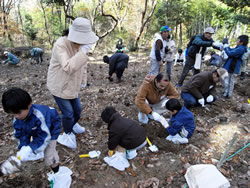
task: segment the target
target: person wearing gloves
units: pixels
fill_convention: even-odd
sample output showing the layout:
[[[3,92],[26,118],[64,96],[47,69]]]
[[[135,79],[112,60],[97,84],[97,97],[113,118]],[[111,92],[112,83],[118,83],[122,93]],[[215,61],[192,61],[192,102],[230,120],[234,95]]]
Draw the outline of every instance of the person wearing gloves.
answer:
[[[170,34],[169,34],[166,40],[166,49],[165,51],[166,55],[165,59],[166,63],[166,71],[169,77],[169,81],[171,81],[171,74],[172,64],[174,60],[174,55],[176,52],[176,48],[175,41],[172,40],[170,36]]]
[[[31,55],[32,61],[34,59],[37,63],[37,64],[41,63],[40,64],[43,62],[43,58],[41,57],[43,57],[43,53],[44,53],[42,49],[40,48],[33,48],[31,51]]]
[[[45,165],[51,167],[52,171],[56,174],[60,174],[59,163],[59,158],[58,154],[56,150],[56,141],[61,131],[61,119],[56,110],[56,109],[46,106],[42,105],[32,104],[32,100],[29,94],[25,90],[18,88],[11,88],[3,93],[2,98],[2,102],[3,108],[6,113],[13,114],[14,118],[13,125],[15,131],[14,135],[18,141],[18,147],[17,158],[21,161],[27,161],[31,160],[31,157],[39,153],[44,153]],[[7,169],[5,169],[6,175],[13,173]]]
[[[126,68],[128,67],[129,56],[124,53],[115,53],[115,54],[110,57],[109,58],[106,54],[103,58],[104,63],[110,64],[109,65],[109,76],[107,78],[110,80],[108,81],[113,81],[112,75],[114,74],[112,73],[116,73],[117,79],[117,83],[120,83],[121,81],[122,76],[125,69]]]
[[[228,44],[228,40],[224,45],[224,48],[225,52],[228,56],[228,58],[223,67],[224,68],[228,71],[229,75],[225,80],[224,85],[224,90],[223,97],[226,98],[231,98],[233,93],[234,86],[236,78],[236,75],[239,74],[241,66],[243,62],[242,59],[243,55],[247,52],[248,36],[246,35],[242,35],[240,36],[239,36],[236,43],[238,45],[234,48],[230,48]]]
[[[148,117],[154,120],[159,122],[166,128],[168,125],[165,119],[161,114],[162,114],[167,111],[165,107],[165,105],[168,99],[174,98],[178,98],[180,96],[179,95],[176,90],[172,85],[169,80],[168,74],[164,73],[159,73],[158,75],[146,76],[143,82],[138,91],[135,99],[135,103],[139,110],[138,118],[140,123],[147,124],[148,122]]]
[[[172,30],[166,26],[162,26],[160,29],[160,34],[157,34],[154,40],[151,51],[150,56],[150,61],[151,65],[150,66],[150,70],[149,75],[156,75],[160,73],[160,67],[164,60],[165,56],[165,52],[167,44],[166,45],[166,40],[169,34],[169,30],[170,31]]]
[[[85,132],[85,128],[78,124],[78,120],[80,119],[81,109],[81,105],[79,95],[79,93],[84,74],[87,64],[88,58],[87,54],[97,40],[99,39],[92,30],[90,21],[85,18],[77,17],[73,22],[69,29],[68,35],[59,38],[54,45],[52,50],[52,54],[48,71],[47,78],[47,87],[53,96],[58,106],[62,113],[62,124],[64,129],[64,133],[58,137],[58,142],[63,145],[73,149],[77,148],[76,138],[74,133],[78,133],[77,134]]]
[[[11,53],[7,51],[4,51],[4,56],[8,58],[2,62],[2,64],[6,64],[7,62],[12,65],[17,65],[19,63],[19,59],[14,55]]]
[[[182,107],[178,99],[169,99],[166,104],[166,109],[170,110],[171,115],[171,119],[169,121],[169,127],[166,128],[166,132],[167,132],[169,136],[166,139],[175,143],[188,143],[188,139],[192,136],[195,129],[195,126],[194,117],[191,111],[190,111],[184,106]]]
[[[204,30],[204,34],[202,35],[196,35],[192,41],[190,45],[190,47],[188,47],[187,56],[186,55],[185,65],[182,72],[181,76],[176,87],[179,88],[181,87],[191,67],[194,66],[196,58],[196,54],[200,52],[201,53],[201,57],[203,57],[206,51],[207,46],[208,47],[212,47],[219,50],[221,48],[212,44],[214,43],[212,36],[215,33],[213,28],[211,27],[209,27]],[[194,75],[200,72],[200,70],[196,69],[194,69]]]
[[[143,147],[147,144],[144,128],[137,123],[136,121],[123,117],[116,111],[114,107],[110,106],[108,107],[107,107],[102,111],[101,116],[102,120],[106,123],[108,123],[108,133],[109,131],[108,146],[109,150],[108,155],[111,156],[114,154],[114,151],[122,152],[127,159],[131,159],[135,158],[137,154],[136,150],[137,150]],[[126,154],[125,156],[125,152],[126,150]]]
[[[223,82],[228,76],[228,74],[227,70],[223,68],[219,68],[219,69],[212,71],[199,73],[193,76],[184,84],[182,89],[181,96],[184,101],[184,105],[187,109],[188,108],[195,106],[200,106],[204,107],[206,103],[207,104],[213,103],[216,99],[215,90],[216,85],[220,80],[220,78]]]

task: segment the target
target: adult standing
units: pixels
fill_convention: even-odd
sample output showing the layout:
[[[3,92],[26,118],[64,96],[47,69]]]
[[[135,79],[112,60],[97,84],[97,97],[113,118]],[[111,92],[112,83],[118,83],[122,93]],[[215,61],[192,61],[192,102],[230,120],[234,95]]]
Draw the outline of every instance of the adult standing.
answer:
[[[166,59],[165,57],[166,63],[166,71],[168,75],[169,79],[170,82],[171,80],[171,74],[172,64],[174,60],[174,55],[176,52],[176,46],[175,41],[172,40],[170,36],[170,33],[167,37],[166,42],[166,51],[165,49],[166,55]]]
[[[165,55],[165,49],[167,44],[166,43],[167,36],[169,35],[169,32],[171,29],[167,27],[169,26],[162,26],[160,30],[160,34],[157,34],[154,40],[151,51],[150,56],[150,64],[151,62],[150,70],[149,74],[151,75],[155,75],[159,74],[160,70],[160,66],[164,59]]]
[[[64,36],[59,38],[54,45],[52,51],[52,55],[49,67],[47,79],[47,86],[49,90],[53,96],[60,109],[62,113],[62,122],[64,130],[63,134],[59,136],[57,141],[61,144],[74,149],[77,147],[76,138],[73,132],[78,133],[82,133],[86,130],[77,123],[80,118],[81,110],[81,106],[80,102],[79,93],[83,76],[84,70],[87,64],[88,58],[87,53],[92,47],[95,42],[99,39],[92,30],[90,21],[85,18],[77,17],[73,22],[69,30],[68,36]]]
[[[182,73],[177,85],[176,85],[178,88],[182,86],[184,80],[188,73],[190,69],[195,63],[196,58],[196,54],[200,52],[202,57],[204,56],[207,47],[211,47],[212,46],[213,48],[220,49],[219,47],[215,46],[213,46],[214,40],[213,42],[212,35],[215,33],[213,28],[212,27],[208,27],[204,30],[204,34],[202,35],[197,35],[195,36],[187,50],[187,54],[184,68],[183,69]],[[200,70],[194,69],[194,74],[196,74],[200,72]]]

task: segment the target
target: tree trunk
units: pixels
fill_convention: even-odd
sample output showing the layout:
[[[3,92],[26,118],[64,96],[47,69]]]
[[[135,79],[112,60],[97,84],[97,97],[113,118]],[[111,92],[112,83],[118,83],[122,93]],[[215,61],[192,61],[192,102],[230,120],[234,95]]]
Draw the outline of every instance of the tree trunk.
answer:
[[[22,30],[22,40],[24,44],[25,41],[24,28],[24,26],[22,16],[20,10],[20,2],[19,2],[17,7],[18,9],[18,15],[20,22]]]
[[[179,49],[182,45],[182,23],[180,23],[179,26]]]
[[[136,38],[135,41],[134,45],[137,50],[139,43],[139,41],[146,25],[150,20],[151,19],[156,7],[157,1],[158,0],[153,0],[152,4],[152,8],[151,11],[147,17],[148,18],[145,18],[148,6],[148,0],[145,0],[144,9],[141,16],[141,22],[139,30],[139,33]]]
[[[46,32],[48,36],[48,39],[51,46],[53,44],[51,38],[48,27],[48,25],[46,17],[45,6],[44,8],[42,1],[41,4],[40,2],[43,14],[45,27]]]

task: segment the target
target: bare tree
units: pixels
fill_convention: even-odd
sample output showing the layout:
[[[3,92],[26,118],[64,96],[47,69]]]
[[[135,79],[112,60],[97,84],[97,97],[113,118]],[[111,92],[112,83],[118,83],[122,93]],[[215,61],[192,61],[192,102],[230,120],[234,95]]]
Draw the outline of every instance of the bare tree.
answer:
[[[51,37],[51,35],[49,31],[49,28],[46,16],[45,6],[43,2],[43,0],[41,0],[40,3],[43,14],[44,20],[45,29],[48,36],[48,38],[50,45],[53,45],[53,41]],[[51,4],[52,6],[52,10],[54,5],[52,4]]]
[[[2,28],[2,36],[5,40],[8,36],[8,38],[11,42],[12,40],[10,33],[8,31],[8,21],[10,12],[13,7],[14,9],[14,6],[17,1],[18,0],[1,0],[0,3],[0,15],[1,13],[0,20],[0,28]]]
[[[118,23],[118,27],[119,31],[121,30],[121,26],[122,22],[126,16],[129,9],[129,7],[132,1],[130,0],[129,0],[126,2],[123,0],[111,0],[112,4],[112,8],[116,16]]]
[[[98,4],[96,8],[100,10],[99,15],[104,16],[102,17],[110,18],[112,21],[113,22],[111,27],[104,32],[105,33],[99,34],[98,33],[99,38],[103,38],[112,32],[117,26],[118,22],[117,18],[114,18],[116,17],[110,14],[106,14],[104,10],[104,5],[106,1],[104,0],[98,0]],[[93,20],[95,23],[96,21],[96,17]],[[98,13],[96,13],[96,15],[97,17]]]
[[[152,17],[156,7],[157,1],[158,0],[151,0],[151,3],[149,6],[149,2],[150,0],[145,0],[144,3],[144,8],[142,12],[141,13],[141,17],[138,29],[139,31],[137,32],[135,41],[134,45],[137,49],[138,48],[138,44],[143,32],[145,27],[148,22],[149,24],[149,22]]]

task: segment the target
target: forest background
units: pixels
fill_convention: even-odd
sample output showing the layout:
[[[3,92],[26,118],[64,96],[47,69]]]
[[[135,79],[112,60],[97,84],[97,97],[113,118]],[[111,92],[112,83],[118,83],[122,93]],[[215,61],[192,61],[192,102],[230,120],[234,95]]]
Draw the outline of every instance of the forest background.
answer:
[[[203,33],[204,27],[211,26],[217,31],[213,38],[216,40],[221,40],[226,36],[233,45],[240,34],[249,34],[250,8],[250,1],[242,0],[0,0],[0,47],[37,46],[50,51],[55,41],[61,36],[63,30],[67,29],[76,17],[85,17],[91,20],[94,30],[100,38],[96,46],[106,52],[113,48],[117,42],[119,38],[122,38],[127,49],[131,51],[135,51],[140,47],[150,48],[154,34],[159,31],[160,27],[167,24],[172,29],[171,35],[178,48],[184,48],[192,36],[199,33]]]

